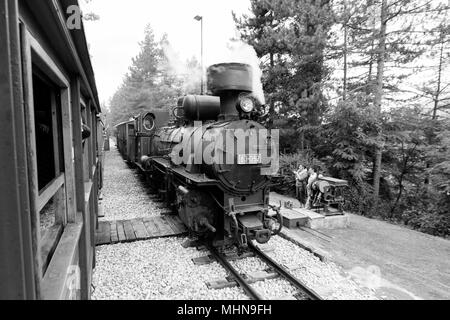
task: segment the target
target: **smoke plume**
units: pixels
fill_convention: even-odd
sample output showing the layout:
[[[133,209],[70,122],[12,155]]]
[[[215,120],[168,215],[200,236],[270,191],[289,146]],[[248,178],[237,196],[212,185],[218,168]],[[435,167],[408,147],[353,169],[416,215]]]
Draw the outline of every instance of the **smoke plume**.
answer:
[[[258,57],[254,48],[240,40],[230,40],[225,46],[216,57],[211,60],[211,64],[230,63],[240,63],[247,64],[251,66],[253,70],[253,94],[262,105],[265,105],[265,98],[263,90],[262,79],[262,72],[260,66],[260,61]]]

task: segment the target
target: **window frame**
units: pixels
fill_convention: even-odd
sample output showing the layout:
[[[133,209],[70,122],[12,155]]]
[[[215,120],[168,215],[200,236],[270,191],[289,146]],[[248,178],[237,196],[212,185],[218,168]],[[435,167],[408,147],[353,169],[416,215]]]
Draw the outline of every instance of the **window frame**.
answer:
[[[33,243],[33,249],[35,257],[35,275],[40,283],[44,277],[54,252],[59,243],[65,228],[69,223],[76,223],[77,213],[75,201],[74,168],[74,153],[72,141],[72,126],[70,92],[70,81],[54,60],[30,32],[25,25],[21,22],[21,38],[24,94],[27,150],[31,150],[27,154],[30,194]],[[53,126],[53,134],[56,178],[40,191],[38,186],[36,137],[35,126],[35,110],[33,90],[33,68],[39,69],[38,75],[43,74],[49,79],[54,90],[52,94],[52,123],[56,120],[56,108],[60,108],[61,127]],[[56,199],[55,225],[41,235],[40,227],[40,213],[52,198]]]

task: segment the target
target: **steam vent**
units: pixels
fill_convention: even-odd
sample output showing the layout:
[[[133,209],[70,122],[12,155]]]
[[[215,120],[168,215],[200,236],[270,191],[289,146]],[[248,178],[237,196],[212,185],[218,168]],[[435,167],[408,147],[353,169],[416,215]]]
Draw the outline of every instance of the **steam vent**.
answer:
[[[208,69],[208,89],[215,95],[220,95],[224,91],[228,91],[253,92],[253,72],[250,65],[237,63],[224,63],[210,66]]]

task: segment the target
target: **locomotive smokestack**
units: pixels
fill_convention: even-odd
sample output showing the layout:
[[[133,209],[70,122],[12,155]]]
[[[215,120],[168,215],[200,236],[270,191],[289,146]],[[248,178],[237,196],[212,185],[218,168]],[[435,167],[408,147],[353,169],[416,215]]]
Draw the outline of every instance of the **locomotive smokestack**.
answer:
[[[208,89],[216,96],[220,96],[221,103],[219,120],[234,120],[239,119],[239,113],[237,108],[240,93],[251,93],[253,86],[253,77],[251,65],[236,63],[225,63],[214,65],[208,68]]]

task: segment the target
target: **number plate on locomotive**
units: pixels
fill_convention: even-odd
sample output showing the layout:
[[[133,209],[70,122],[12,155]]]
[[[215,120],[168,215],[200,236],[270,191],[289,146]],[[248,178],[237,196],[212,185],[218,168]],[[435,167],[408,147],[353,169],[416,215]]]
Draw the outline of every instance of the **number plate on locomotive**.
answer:
[[[261,164],[262,162],[262,158],[261,154],[242,154],[238,155],[238,165],[254,165]]]

